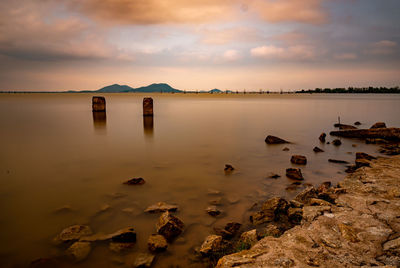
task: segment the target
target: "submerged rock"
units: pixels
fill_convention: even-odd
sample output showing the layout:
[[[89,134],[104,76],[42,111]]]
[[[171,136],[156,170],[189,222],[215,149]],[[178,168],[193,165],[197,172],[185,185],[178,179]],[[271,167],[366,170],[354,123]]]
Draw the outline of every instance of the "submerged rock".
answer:
[[[333,159],[328,159],[328,162],[334,163],[345,164],[349,164],[349,162],[348,161]]]
[[[114,252],[117,253],[121,253],[123,252],[132,250],[132,249],[135,245],[135,243],[127,243],[111,242],[109,245],[109,249]]]
[[[281,150],[284,151],[288,151],[291,150],[287,147],[285,147]]]
[[[152,213],[156,213],[168,211],[172,212],[177,211],[178,207],[179,206],[168,204],[163,202],[159,202],[155,204],[148,207],[145,211],[146,212]]]
[[[332,144],[336,146],[339,146],[343,143],[338,139],[336,139],[332,141]]]
[[[378,122],[376,123],[369,128],[371,129],[386,128],[386,124],[383,122]]]
[[[114,242],[121,243],[135,243],[136,241],[136,232],[133,227],[129,227],[117,231],[107,236],[108,237]]]
[[[230,173],[228,172],[233,172],[235,169],[232,165],[228,164],[225,164],[225,166],[224,171]]]
[[[125,182],[124,183],[124,184],[129,185],[143,185],[145,182],[146,181],[142,178],[133,178]]]
[[[324,150],[323,150],[318,147],[314,147],[313,150],[315,153],[324,152]]]
[[[299,155],[293,155],[291,158],[291,163],[299,165],[306,165],[307,163],[307,158],[305,156]]]
[[[303,176],[301,172],[301,169],[297,168],[287,168],[286,171],[286,176],[291,179],[298,180],[304,180]]]
[[[354,124],[354,125],[358,125],[357,126],[362,124],[358,121],[357,120]]]
[[[281,177],[281,176],[275,173],[270,173],[266,176],[269,178],[273,179],[277,179]]]
[[[134,261],[129,266],[129,267],[138,268],[142,268],[151,267],[155,257],[153,254],[145,253],[138,253]]]
[[[325,143],[326,139],[326,133],[321,133],[319,137],[319,140],[324,143]]]
[[[87,236],[92,234],[92,231],[90,227],[86,225],[73,225],[61,231],[61,233],[54,238],[55,243],[67,242],[71,241],[78,240],[82,237]]]
[[[176,217],[172,215],[167,211],[162,214],[159,219],[156,225],[156,229],[158,234],[163,235],[167,240],[171,240],[182,233],[183,232],[184,224],[181,220]]]
[[[270,135],[268,135],[265,140],[266,143],[269,144],[280,144],[291,143],[287,141],[278,137]]]
[[[154,234],[150,236],[147,243],[148,245],[148,249],[152,252],[157,252],[166,250],[168,246],[166,239],[161,235]]]
[[[357,152],[356,155],[356,160],[361,159],[369,160],[370,161],[376,159],[377,159],[377,158],[368,154],[361,152]]]
[[[72,257],[74,261],[79,262],[85,260],[89,254],[91,250],[91,246],[89,242],[74,242],[67,250],[67,256]]]
[[[213,206],[210,206],[206,208],[206,212],[210,215],[215,217],[216,216],[220,215],[221,213],[221,212],[215,205],[211,205]]]

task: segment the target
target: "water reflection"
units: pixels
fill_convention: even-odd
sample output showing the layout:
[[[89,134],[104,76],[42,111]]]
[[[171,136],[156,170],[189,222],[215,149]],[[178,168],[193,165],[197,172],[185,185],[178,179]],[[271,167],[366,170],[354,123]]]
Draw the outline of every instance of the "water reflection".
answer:
[[[143,116],[143,123],[144,133],[146,137],[152,138],[154,133],[154,117],[152,116]]]
[[[104,111],[93,111],[93,121],[94,129],[97,131],[101,132],[105,132],[106,128],[106,123],[107,119],[106,116],[106,112]]]

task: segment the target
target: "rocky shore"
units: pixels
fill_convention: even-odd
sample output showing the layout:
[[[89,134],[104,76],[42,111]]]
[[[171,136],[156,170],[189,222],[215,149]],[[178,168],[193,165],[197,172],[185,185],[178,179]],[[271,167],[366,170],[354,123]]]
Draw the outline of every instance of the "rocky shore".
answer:
[[[282,208],[286,206],[286,216],[299,214],[303,217],[291,219],[300,219],[299,224],[288,230],[280,236],[269,234],[257,242],[249,249],[225,256],[219,259],[216,267],[220,268],[235,267],[249,268],[264,267],[369,267],[373,266],[384,267],[400,267],[400,156],[389,158],[379,158],[370,161],[369,166],[362,167],[350,174],[334,188],[322,185],[317,189],[310,187],[298,198],[288,203],[278,200],[279,207],[271,216],[279,218]],[[317,199],[322,201],[320,194],[324,192],[324,186],[328,193],[327,197],[333,195],[334,199],[329,202],[316,202]]]

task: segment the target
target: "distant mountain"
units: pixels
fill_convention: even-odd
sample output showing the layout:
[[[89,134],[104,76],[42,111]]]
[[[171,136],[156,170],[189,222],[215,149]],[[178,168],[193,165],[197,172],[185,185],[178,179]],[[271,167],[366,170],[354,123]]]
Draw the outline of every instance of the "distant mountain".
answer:
[[[144,87],[136,88],[129,91],[130,92],[144,92],[148,93],[149,92],[155,92],[178,93],[183,91],[176,89],[175,89],[168,85],[169,84],[162,83],[158,83],[160,84],[152,84],[148,86]]]
[[[222,91],[218,89],[213,89],[208,92],[210,93],[222,93]]]
[[[130,92],[135,89],[126,85],[112,84],[114,85],[107,86],[95,91],[95,92],[106,93],[113,93],[126,92]]]

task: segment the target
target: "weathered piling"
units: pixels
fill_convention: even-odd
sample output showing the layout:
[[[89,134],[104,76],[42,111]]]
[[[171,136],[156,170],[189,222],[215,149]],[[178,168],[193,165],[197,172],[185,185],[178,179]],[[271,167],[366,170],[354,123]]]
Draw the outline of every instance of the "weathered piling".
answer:
[[[106,110],[106,102],[105,97],[99,96],[93,96],[92,101],[92,111],[97,112],[105,112]]]
[[[143,116],[153,116],[153,99],[149,97],[148,98],[144,98],[143,101]]]

